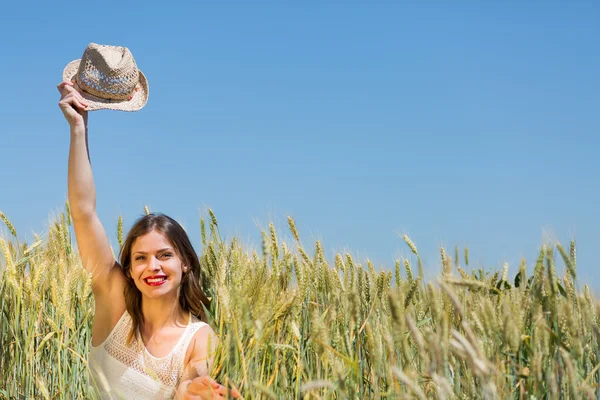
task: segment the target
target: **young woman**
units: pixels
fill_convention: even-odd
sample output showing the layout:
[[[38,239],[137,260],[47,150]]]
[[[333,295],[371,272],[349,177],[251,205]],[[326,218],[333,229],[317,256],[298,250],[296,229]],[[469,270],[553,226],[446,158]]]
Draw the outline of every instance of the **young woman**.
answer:
[[[89,363],[92,386],[96,387],[103,398],[150,399],[178,399],[195,400],[227,397],[227,389],[209,377],[218,340],[210,326],[200,320],[203,316],[203,304],[208,305],[208,300],[199,286],[200,264],[188,237],[182,227],[175,220],[163,215],[148,215],[141,218],[134,224],[125,241],[118,262],[113,256],[106,233],[96,213],[96,198],[87,142],[88,116],[86,101],[68,80],[57,85],[62,98],[58,104],[70,126],[70,146],[68,168],[68,195],[79,252],[84,266],[91,275],[95,307]],[[240,398],[239,393],[230,390],[228,394]]]

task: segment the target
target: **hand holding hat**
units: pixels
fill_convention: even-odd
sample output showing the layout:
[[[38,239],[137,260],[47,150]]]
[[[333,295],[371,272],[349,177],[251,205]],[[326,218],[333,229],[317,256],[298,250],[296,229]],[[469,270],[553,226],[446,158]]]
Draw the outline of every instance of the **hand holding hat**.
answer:
[[[73,128],[78,127],[82,129],[85,134],[85,125],[87,118],[87,109],[88,105],[86,100],[83,99],[83,96],[76,91],[72,82],[64,81],[57,86],[58,91],[61,93],[61,98],[58,104],[69,124]]]
[[[86,111],[93,111],[105,109],[124,111],[137,111],[143,108],[148,101],[149,87],[145,75],[139,70],[131,52],[127,47],[103,45],[91,43],[86,48],[81,59],[70,62],[63,71],[63,80],[73,83],[74,89],[80,94],[87,106]]]

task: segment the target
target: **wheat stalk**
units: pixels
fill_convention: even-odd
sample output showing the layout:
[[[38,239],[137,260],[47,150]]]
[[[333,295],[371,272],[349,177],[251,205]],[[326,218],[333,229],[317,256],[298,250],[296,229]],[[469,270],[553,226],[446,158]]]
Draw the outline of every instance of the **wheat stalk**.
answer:
[[[123,217],[121,216],[118,217],[117,226],[117,239],[119,248],[121,248],[123,245]]]
[[[418,252],[416,246],[408,236],[409,235],[404,234],[403,237],[403,239],[413,253],[418,256]]]
[[[7,227],[12,236],[16,239],[18,239],[17,232],[14,226],[6,216],[3,212],[0,211],[0,220],[2,220]]]

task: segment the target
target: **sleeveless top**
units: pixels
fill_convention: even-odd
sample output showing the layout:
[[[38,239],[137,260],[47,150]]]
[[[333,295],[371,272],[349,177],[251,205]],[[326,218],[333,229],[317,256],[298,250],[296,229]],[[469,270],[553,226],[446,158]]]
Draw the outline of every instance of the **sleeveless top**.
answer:
[[[139,338],[135,338],[130,346],[125,343],[131,327],[132,321],[130,316],[126,310],[103,343],[97,346],[90,346],[88,357],[88,362],[90,373],[90,384],[94,393],[99,393],[102,400],[123,399],[133,400],[140,399],[172,399],[183,374],[185,354],[189,343],[196,332],[206,324],[190,313],[190,320],[182,336],[168,355],[158,358],[151,355]]]

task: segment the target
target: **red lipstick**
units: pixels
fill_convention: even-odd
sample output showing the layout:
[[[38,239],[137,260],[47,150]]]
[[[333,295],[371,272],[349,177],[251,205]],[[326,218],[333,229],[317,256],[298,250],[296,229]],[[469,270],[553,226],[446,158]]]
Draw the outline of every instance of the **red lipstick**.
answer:
[[[166,276],[164,275],[155,275],[145,278],[144,279],[145,283],[150,286],[159,286],[165,283],[166,281]]]

